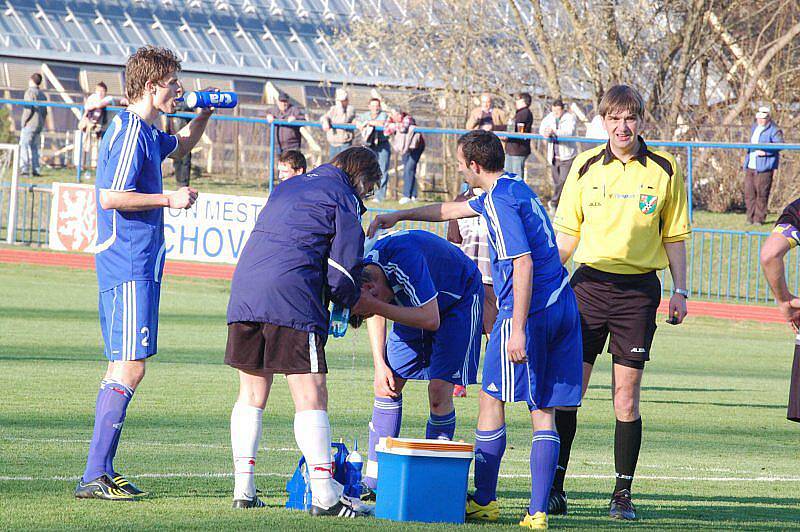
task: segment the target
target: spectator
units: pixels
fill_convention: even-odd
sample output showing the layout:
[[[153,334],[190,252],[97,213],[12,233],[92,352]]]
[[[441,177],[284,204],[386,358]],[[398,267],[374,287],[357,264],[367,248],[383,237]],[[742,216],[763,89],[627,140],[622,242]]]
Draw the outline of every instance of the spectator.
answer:
[[[322,128],[326,133],[326,137],[330,146],[329,155],[331,159],[340,152],[348,148],[352,145],[353,133],[351,130],[339,129],[333,129],[332,124],[351,124],[355,118],[355,113],[353,108],[349,103],[349,96],[346,90],[342,89],[337,89],[335,93],[336,103],[321,117]]]
[[[187,187],[190,185],[191,171],[191,163],[192,155],[190,149],[182,158],[173,158],[173,171],[178,187]],[[171,115],[166,117],[166,133],[173,135],[177,135],[180,130],[190,122],[190,118]],[[176,113],[193,113],[192,109],[188,107],[184,101],[180,101],[176,106]]]
[[[84,112],[79,125],[79,129],[86,135],[84,138],[84,150],[90,154],[90,165],[94,168],[97,157],[97,149],[100,140],[108,127],[108,114],[107,107],[114,105],[114,97],[107,95],[107,87],[105,83],[101,81],[96,84],[94,92],[87,97],[84,103]],[[118,102],[122,105],[127,105],[127,100],[123,98]]]
[[[744,164],[745,173],[744,192],[746,208],[747,224],[764,224],[767,213],[768,201],[774,172],[777,168],[779,163],[779,150],[748,149]],[[780,128],[771,120],[769,107],[759,107],[755,116],[756,121],[751,130],[750,143],[757,144],[784,143],[783,134]]]
[[[266,120],[271,123],[275,120],[279,120],[291,122],[297,120],[305,120],[305,116],[302,110],[291,104],[289,96],[286,93],[280,92],[278,99],[277,107],[272,107],[267,110]],[[277,149],[276,153],[280,154],[287,150],[301,150],[302,138],[300,127],[290,126],[276,126],[276,135]]]
[[[36,176],[40,175],[39,147],[41,133],[47,113],[47,108],[43,106],[25,106],[22,114],[21,125],[21,131],[19,143],[20,147],[20,165],[19,169],[21,173]],[[46,101],[46,96],[40,88],[43,79],[41,73],[34,73],[29,80],[28,88],[23,96],[25,101]]]
[[[524,180],[525,163],[527,158],[531,152],[530,139],[517,139],[509,138],[506,142],[506,148],[505,171],[516,175],[520,180]],[[531,103],[531,97],[529,93],[517,93],[515,100],[516,112],[511,122],[511,130],[517,133],[531,133],[533,120],[533,116],[529,108]]]
[[[391,147],[387,137],[382,129],[388,121],[388,114],[382,110],[380,98],[372,97],[369,102],[369,111],[362,113],[357,122],[357,126],[361,134],[364,146],[368,148],[375,153],[378,159],[382,175],[381,182],[372,201],[377,202],[383,201],[386,195],[389,177],[388,173],[391,155]]]
[[[548,205],[552,214],[558,205],[563,187],[573,161],[577,153],[576,143],[559,141],[558,137],[570,137],[576,135],[576,119],[574,115],[566,111],[563,101],[559,98],[552,102],[551,111],[541,122],[538,134],[550,138],[547,142],[547,160],[551,167],[554,190],[553,195]]]
[[[305,156],[298,150],[286,150],[281,153],[278,159],[278,179],[280,183],[292,177],[306,173],[307,169],[307,162]]]
[[[403,194],[399,201],[400,205],[416,200],[417,191],[416,178],[416,169],[425,147],[425,141],[423,135],[416,131],[416,123],[413,117],[406,113],[397,111],[393,113],[384,133],[392,137],[391,142],[395,152],[399,154],[404,168],[403,175]]]
[[[489,93],[482,93],[480,97],[480,106],[473,109],[470,114],[466,124],[466,129],[483,129],[489,131],[495,130],[500,131],[505,130],[507,122],[506,112],[499,108],[494,107],[492,98]]]

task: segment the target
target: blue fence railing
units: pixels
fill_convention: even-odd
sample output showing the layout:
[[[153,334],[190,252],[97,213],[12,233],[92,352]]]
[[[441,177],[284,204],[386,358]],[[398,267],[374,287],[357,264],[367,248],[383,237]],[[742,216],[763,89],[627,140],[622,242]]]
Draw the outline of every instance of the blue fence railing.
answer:
[[[766,144],[698,142],[680,141],[647,140],[648,146],[686,150],[686,182],[688,197],[690,222],[693,218],[694,154],[695,149],[730,149],[741,150],[750,149],[800,151],[800,144]],[[270,122],[265,119],[248,117],[237,117],[220,114],[214,114],[212,120],[257,124],[261,124],[269,128],[269,144],[267,165],[268,169],[268,188],[271,193],[274,184],[275,168],[275,150],[276,126],[283,126],[321,128],[321,124],[317,122],[301,121],[285,121],[275,120]],[[33,102],[15,99],[0,99],[0,104],[23,106],[37,105],[47,107],[78,109],[82,111],[83,105],[75,103],[43,102]],[[464,129],[417,127],[418,132],[435,135],[460,135],[468,131]],[[497,131],[498,137],[547,141],[549,138],[536,134],[525,134]],[[591,139],[580,137],[559,137],[560,141],[584,143],[603,143],[605,140]],[[349,124],[334,124],[337,129],[354,130],[356,126]],[[79,157],[76,178],[80,183],[82,171]],[[191,118],[196,115],[189,113],[178,113],[174,116]],[[119,111],[121,107],[109,107],[110,110]]]

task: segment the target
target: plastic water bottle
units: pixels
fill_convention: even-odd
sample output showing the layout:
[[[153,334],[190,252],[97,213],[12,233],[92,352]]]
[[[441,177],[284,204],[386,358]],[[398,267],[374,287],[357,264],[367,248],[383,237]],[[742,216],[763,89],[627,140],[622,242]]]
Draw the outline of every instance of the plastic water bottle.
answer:
[[[350,315],[350,309],[339,304],[334,304],[330,314],[329,334],[336,338],[340,338],[344,336],[348,327],[348,322]]]
[[[357,448],[357,440],[354,444],[354,450],[348,454],[346,462],[347,481],[346,486],[349,496],[357,498],[360,497],[363,463],[362,457]]]
[[[224,108],[232,108],[237,106],[238,102],[238,94],[234,92],[198,91],[193,91],[186,94],[183,99],[188,107],[193,108],[205,108],[209,107]]]

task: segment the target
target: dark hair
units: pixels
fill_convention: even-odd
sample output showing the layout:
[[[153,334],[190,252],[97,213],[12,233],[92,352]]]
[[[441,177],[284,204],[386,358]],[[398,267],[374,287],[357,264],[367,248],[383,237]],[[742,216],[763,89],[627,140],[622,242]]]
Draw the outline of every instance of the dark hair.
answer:
[[[565,106],[563,101],[561,98],[557,98],[553,100],[551,104],[552,107],[560,107],[564,108]]]
[[[615,85],[608,90],[603,96],[598,107],[598,112],[600,116],[604,117],[611,112],[625,111],[634,114],[638,117],[643,117],[644,113],[644,102],[640,93],[632,87],[625,85]]]
[[[505,155],[501,141],[493,132],[482,130],[474,130],[465,134],[458,139],[458,146],[461,150],[467,164],[473,161],[479,165],[485,170],[490,172],[494,172],[503,170],[505,161]]]
[[[375,283],[379,281],[379,277],[376,273],[375,269],[380,269],[380,266],[373,263],[365,263],[360,277],[361,289],[363,290],[364,284],[371,282],[371,283]],[[365,318],[361,315],[351,314],[348,321],[349,325],[354,328],[358,328],[362,325]]]
[[[105,90],[107,90],[107,85],[102,81],[101,81],[96,84],[96,87],[101,87]]]
[[[35,73],[31,75],[30,80],[34,82],[34,84],[38,86],[42,83],[43,79],[42,75],[39,73]]]
[[[304,155],[298,150],[288,150],[281,153],[278,158],[278,162],[287,164],[294,170],[301,170],[304,174],[307,169],[307,161]]]
[[[144,95],[146,82],[156,83],[162,81],[168,74],[181,71],[181,64],[176,54],[169,49],[151,46],[145,46],[138,49],[127,61],[125,70],[126,92],[127,97],[132,103],[138,100]]]
[[[370,97],[369,103],[373,102],[371,101],[377,101],[380,105],[381,101],[380,98],[376,97],[372,97],[371,99]]]
[[[371,191],[380,181],[382,177],[380,166],[377,157],[373,151],[364,147],[352,147],[344,150],[338,154],[330,161],[332,165],[338,168],[348,175],[351,184],[362,197],[366,193]]]
[[[524,101],[526,107],[530,107],[532,99],[530,94],[526,92],[521,92],[516,94],[516,99],[520,99]]]

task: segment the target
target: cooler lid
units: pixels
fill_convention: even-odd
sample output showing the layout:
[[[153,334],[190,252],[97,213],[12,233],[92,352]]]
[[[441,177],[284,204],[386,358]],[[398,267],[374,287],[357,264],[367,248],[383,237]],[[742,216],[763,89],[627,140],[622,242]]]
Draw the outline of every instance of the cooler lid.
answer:
[[[376,451],[392,454],[412,456],[416,456],[458,458],[464,458],[469,459],[473,458],[473,453],[474,447],[472,443],[455,442],[444,440],[415,439],[386,437],[380,439],[378,446],[376,446]]]

